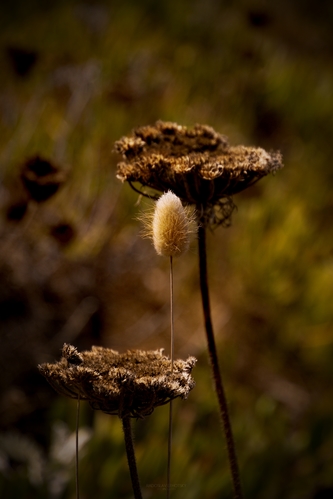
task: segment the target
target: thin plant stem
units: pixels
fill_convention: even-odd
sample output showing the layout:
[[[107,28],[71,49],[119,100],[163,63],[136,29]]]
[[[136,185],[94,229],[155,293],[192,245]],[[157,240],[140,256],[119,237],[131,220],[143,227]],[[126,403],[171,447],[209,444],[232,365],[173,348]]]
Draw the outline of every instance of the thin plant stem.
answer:
[[[200,280],[200,284],[204,317],[206,334],[209,354],[215,387],[218,399],[221,417],[226,440],[229,464],[231,473],[235,499],[242,499],[242,494],[239,471],[237,458],[230,420],[227,402],[221,376],[217,353],[211,316],[210,300],[209,293],[207,267],[206,242],[206,231],[204,226],[199,225],[198,232],[199,260]]]
[[[170,347],[171,367],[171,373],[173,373],[174,353],[174,322],[173,299],[173,259],[170,255],[170,315],[171,337],[170,341],[171,343]],[[170,488],[171,466],[171,458],[172,436],[172,401],[170,401],[169,406],[169,419],[168,442],[168,449],[167,472],[167,499],[169,499],[170,495]]]
[[[171,373],[173,373],[174,353],[174,312],[173,301],[174,301],[173,294],[174,296],[173,289],[173,258],[174,257],[170,256],[170,311],[171,339],[170,349],[171,365]]]
[[[76,486],[76,499],[79,499],[79,447],[79,423],[80,403],[80,395],[79,393],[77,400],[76,422],[76,451],[75,466]]]
[[[126,450],[128,463],[132,484],[135,499],[142,499],[141,487],[140,484],[137,469],[134,447],[132,434],[130,417],[125,415],[122,419],[122,423],[123,427],[125,443]]]
[[[168,451],[167,472],[167,499],[169,499],[170,495],[170,491],[171,473],[171,458],[172,438],[172,401],[170,401],[169,406],[169,422],[168,443]]]

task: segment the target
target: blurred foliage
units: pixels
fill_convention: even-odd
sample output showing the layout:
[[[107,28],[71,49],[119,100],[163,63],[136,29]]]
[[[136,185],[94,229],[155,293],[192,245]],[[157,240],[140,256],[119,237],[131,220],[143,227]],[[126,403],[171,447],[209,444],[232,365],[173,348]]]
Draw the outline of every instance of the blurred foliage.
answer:
[[[298,0],[270,3],[263,0],[177,0],[119,0],[82,3],[74,0],[46,2],[13,0],[1,6],[0,63],[1,264],[0,273],[1,364],[3,368],[0,384],[0,496],[9,499],[20,497],[74,499],[75,493],[72,431],[75,427],[75,403],[58,398],[36,372],[36,364],[58,358],[63,341],[73,342],[81,349],[97,343],[117,349],[168,347],[168,262],[156,256],[149,241],[140,239],[139,212],[150,206],[115,179],[116,158],[112,143],[135,127],[163,119],[189,125],[204,123],[229,136],[231,144],[251,144],[283,151],[285,169],[237,196],[232,228],[210,234],[208,251],[213,312],[246,499],[324,499],[333,496],[333,420],[332,416],[333,346],[333,259],[331,138],[333,126],[332,3]],[[194,373],[197,385],[186,402],[176,402],[172,474],[173,498],[232,497],[224,446],[206,355],[197,276],[197,252],[194,241],[189,254],[175,262],[176,344],[177,356],[195,355],[200,359]],[[81,497],[132,497],[119,419],[93,412],[82,404]],[[165,497],[167,409],[160,408],[146,420],[135,423],[138,465],[145,498]],[[52,198],[39,204],[30,199],[19,178],[23,163],[37,155],[59,166],[67,174],[67,181]]]

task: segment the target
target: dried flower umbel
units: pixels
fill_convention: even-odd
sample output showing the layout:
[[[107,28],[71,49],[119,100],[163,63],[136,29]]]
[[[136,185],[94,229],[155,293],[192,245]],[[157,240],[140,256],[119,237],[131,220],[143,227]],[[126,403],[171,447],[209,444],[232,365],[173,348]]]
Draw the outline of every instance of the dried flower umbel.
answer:
[[[143,499],[137,469],[130,421],[130,417],[143,418],[152,413],[155,407],[171,402],[176,397],[186,398],[194,385],[194,381],[190,374],[196,362],[195,357],[189,357],[186,361],[178,360],[172,363],[169,358],[163,355],[162,350],[150,351],[131,350],[121,354],[111,349],[93,346],[91,350],[79,353],[75,347],[64,343],[61,361],[53,364],[47,363],[38,366],[40,371],[57,392],[78,400],[77,423],[78,427],[79,400],[88,400],[92,407],[103,411],[108,414],[118,415],[122,421],[127,457],[135,499]],[[76,468],[77,492],[79,498],[78,475],[78,464]],[[78,433],[75,447],[78,449]],[[78,455],[75,456],[78,463]]]
[[[201,224],[212,227],[219,225],[229,225],[232,212],[235,206],[231,197],[257,182],[260,178],[281,168],[283,160],[279,151],[268,152],[261,148],[238,146],[229,146],[227,137],[218,133],[211,127],[204,125],[195,125],[192,129],[172,123],[157,121],[155,125],[140,127],[134,130],[132,136],[122,138],[115,143],[115,150],[123,155],[124,160],[118,164],[117,177],[123,181],[128,181],[134,189],[133,182],[138,182],[144,187],[148,187],[163,192],[170,190],[186,203],[195,205]]]
[[[111,349],[93,346],[91,350],[79,353],[74,346],[65,344],[62,351],[62,357],[60,361],[53,364],[47,363],[39,365],[39,370],[55,390],[59,393],[70,397],[88,401],[94,409],[98,409],[108,414],[114,414],[122,418],[129,416],[143,418],[152,413],[155,408],[165,404],[177,397],[186,399],[194,384],[191,372],[196,360],[193,356],[185,360],[175,360],[172,374],[170,358],[163,355],[162,350],[150,351],[131,350],[121,354]]]

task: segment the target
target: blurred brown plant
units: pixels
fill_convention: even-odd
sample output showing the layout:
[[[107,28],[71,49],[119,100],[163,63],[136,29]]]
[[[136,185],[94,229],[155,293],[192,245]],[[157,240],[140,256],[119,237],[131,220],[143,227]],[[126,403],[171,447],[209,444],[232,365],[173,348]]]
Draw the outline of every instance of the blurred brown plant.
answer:
[[[12,68],[17,75],[22,78],[28,76],[35,65],[40,55],[35,51],[27,49],[22,47],[9,45],[7,48],[7,54],[12,66]]]
[[[27,201],[25,200],[18,200],[20,201],[15,201],[9,204],[9,205],[6,209],[6,213],[5,213],[7,221],[12,222],[20,222],[24,217],[27,211],[28,205]]]
[[[72,224],[68,223],[65,221],[61,222],[57,223],[59,224],[53,225],[50,229],[50,233],[53,238],[62,246],[65,246],[72,242],[76,235],[76,233],[75,229]]]
[[[66,174],[58,166],[53,164],[48,160],[36,155],[25,162],[21,171],[21,179],[24,186],[30,196],[30,198],[37,202],[41,202],[45,201],[55,194],[59,188],[64,182],[66,178]]]

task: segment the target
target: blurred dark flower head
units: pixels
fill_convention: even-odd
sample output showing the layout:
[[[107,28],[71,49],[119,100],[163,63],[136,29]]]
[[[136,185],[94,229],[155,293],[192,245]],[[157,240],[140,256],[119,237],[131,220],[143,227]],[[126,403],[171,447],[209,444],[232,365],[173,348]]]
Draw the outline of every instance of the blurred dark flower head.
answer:
[[[195,205],[200,223],[213,227],[220,224],[228,225],[234,206],[232,196],[252,185],[267,174],[272,173],[282,167],[282,157],[279,151],[268,152],[261,148],[238,146],[229,146],[227,137],[223,136],[207,125],[195,125],[192,129],[172,123],[157,121],[155,125],[136,128],[131,137],[123,137],[115,143],[115,150],[125,158],[118,164],[117,177],[122,181],[128,181],[133,188],[132,182],[138,182],[144,187],[148,187],[163,192],[170,190],[186,203]]]
[[[27,202],[24,200],[20,200],[22,201],[17,201],[11,204],[7,207],[6,212],[6,217],[8,221],[13,222],[20,222],[24,217],[27,211],[27,206],[28,208]]]
[[[56,240],[57,240],[60,245],[65,246],[71,242],[74,238],[75,236],[75,230],[72,225],[66,222],[62,222],[55,225],[51,227],[50,232],[51,236]]]
[[[25,77],[29,75],[38,58],[37,52],[20,47],[16,46],[7,46],[7,53],[11,62],[13,68],[16,74],[21,77]]]
[[[247,20],[249,24],[255,28],[264,28],[268,26],[272,23],[272,19],[270,14],[264,10],[258,9],[250,9],[247,13]]]
[[[49,161],[37,155],[27,160],[24,164],[21,171],[21,179],[25,188],[30,196],[30,198],[38,202],[42,202],[47,200],[57,192],[59,188],[64,182],[66,178],[65,172],[59,169],[60,168]]]
[[[143,418],[152,413],[157,406],[163,405],[175,398],[180,397],[186,399],[194,384],[191,372],[196,362],[195,357],[189,357],[186,361],[180,360],[174,361],[172,371],[171,360],[163,354],[163,350],[149,351],[131,350],[121,354],[111,349],[93,346],[91,350],[79,353],[76,348],[70,345],[64,344],[60,361],[53,364],[48,363],[39,365],[39,370],[58,393],[74,398],[88,400],[92,407],[108,414],[113,414],[123,418],[128,416]]]

